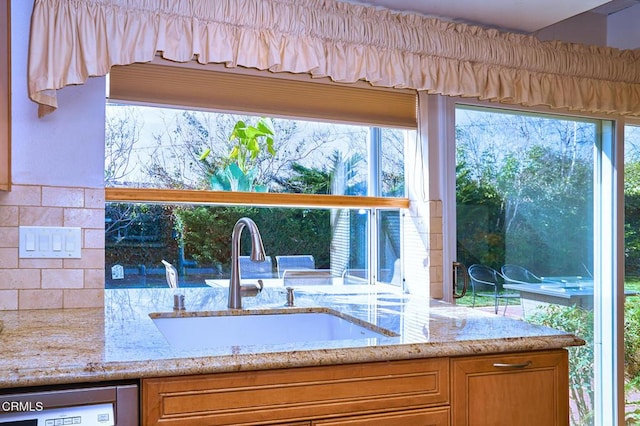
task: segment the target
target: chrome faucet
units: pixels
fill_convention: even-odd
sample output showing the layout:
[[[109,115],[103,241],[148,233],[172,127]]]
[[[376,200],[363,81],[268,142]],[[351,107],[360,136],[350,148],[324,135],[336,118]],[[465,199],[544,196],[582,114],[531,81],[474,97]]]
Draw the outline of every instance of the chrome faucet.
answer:
[[[240,238],[243,230],[246,225],[249,229],[251,240],[251,251],[250,260],[256,262],[261,262],[265,260],[265,253],[260,233],[254,221],[245,217],[238,220],[233,228],[232,239],[231,262],[231,274],[229,286],[228,307],[232,309],[242,309],[242,296],[254,296],[262,290],[264,284],[259,279],[257,285],[242,285],[241,282],[239,261],[240,253]]]

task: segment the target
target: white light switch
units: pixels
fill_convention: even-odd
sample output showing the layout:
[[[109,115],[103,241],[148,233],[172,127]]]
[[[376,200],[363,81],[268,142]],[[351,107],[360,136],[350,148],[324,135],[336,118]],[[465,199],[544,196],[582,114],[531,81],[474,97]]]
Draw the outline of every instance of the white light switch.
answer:
[[[48,227],[26,226],[19,226],[19,258],[81,258],[81,228],[77,227]]]
[[[49,243],[50,237],[49,233],[45,233],[41,230],[38,234],[38,250],[41,252],[47,252],[50,250]]]
[[[35,251],[36,249],[36,235],[35,231],[30,230],[25,232],[25,250],[30,251]],[[22,236],[21,238],[21,244],[22,242]]]
[[[52,236],[52,250],[57,252],[62,251],[62,244],[63,236],[58,233],[54,233]]]

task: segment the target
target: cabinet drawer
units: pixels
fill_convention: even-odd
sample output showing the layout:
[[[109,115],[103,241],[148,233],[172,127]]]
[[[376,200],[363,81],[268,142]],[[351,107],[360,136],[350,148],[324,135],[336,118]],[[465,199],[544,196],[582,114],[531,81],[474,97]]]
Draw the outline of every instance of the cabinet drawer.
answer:
[[[152,425],[160,421],[167,425],[242,425],[309,420],[338,415],[367,414],[389,410],[402,410],[449,404],[449,359],[418,360],[370,363],[346,365],[311,367],[165,378],[146,379],[142,380],[142,408],[144,425]]]
[[[401,425],[422,426],[449,426],[450,411],[448,407],[443,408],[423,409],[361,416],[347,417],[337,419],[316,421],[311,424],[314,426],[397,426]]]

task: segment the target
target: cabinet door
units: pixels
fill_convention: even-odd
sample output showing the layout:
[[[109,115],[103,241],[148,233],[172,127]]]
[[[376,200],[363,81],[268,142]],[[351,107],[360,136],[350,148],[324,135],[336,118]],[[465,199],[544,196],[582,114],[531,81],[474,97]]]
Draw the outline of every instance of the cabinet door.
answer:
[[[372,415],[358,416],[326,420],[322,420],[313,422],[313,426],[397,426],[401,425],[422,426],[448,426],[449,422],[450,412],[448,407],[417,410],[411,410],[389,413],[383,413]]]
[[[568,355],[565,350],[489,356],[456,358],[451,360],[452,388],[452,423],[457,426],[563,426],[569,423]]]

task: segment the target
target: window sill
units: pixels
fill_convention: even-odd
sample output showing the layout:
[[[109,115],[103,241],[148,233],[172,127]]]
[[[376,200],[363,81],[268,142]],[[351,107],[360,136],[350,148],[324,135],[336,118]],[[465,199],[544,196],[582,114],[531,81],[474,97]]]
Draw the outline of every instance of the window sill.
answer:
[[[404,198],[332,195],[267,193],[214,191],[196,190],[146,189],[140,188],[105,188],[106,202],[148,202],[241,205],[268,206],[344,208],[409,208],[409,200]]]

